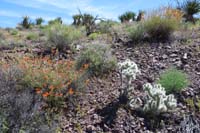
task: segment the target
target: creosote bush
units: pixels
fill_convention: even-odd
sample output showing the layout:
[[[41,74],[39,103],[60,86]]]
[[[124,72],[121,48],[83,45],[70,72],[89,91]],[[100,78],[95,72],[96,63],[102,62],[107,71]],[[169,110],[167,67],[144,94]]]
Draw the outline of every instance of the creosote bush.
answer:
[[[173,93],[179,92],[183,89],[186,88],[189,82],[188,81],[186,74],[179,70],[172,68],[174,69],[170,69],[161,74],[160,78],[158,82],[159,83],[163,86],[168,94]]]
[[[81,29],[80,31],[79,29],[72,26],[63,25],[58,23],[54,24],[53,24],[47,27],[46,31],[48,39],[48,45],[51,45],[47,47],[51,48],[49,47],[54,47],[58,49],[59,51],[63,51],[65,49],[73,49],[73,45],[72,44],[73,42],[81,37],[82,37],[83,33],[82,35]]]
[[[89,65],[88,70],[89,74],[96,75],[100,75],[104,73],[108,72],[114,69],[116,65],[116,58],[112,55],[110,46],[107,44],[91,44],[86,47],[86,48],[80,55],[77,59],[76,64],[76,66],[78,69],[84,65],[82,64],[87,64]]]
[[[144,22],[144,27],[145,31],[148,36],[150,40],[155,41],[164,41],[168,40],[174,31],[178,28],[178,24],[176,20],[172,18],[167,18],[160,16],[152,16]]]
[[[35,33],[29,33],[26,37],[27,40],[38,40],[39,37],[40,36]]]
[[[119,24],[117,22],[110,20],[105,20],[107,21],[102,21],[98,23],[96,27],[98,28],[96,28],[97,32],[104,33],[111,33],[112,32],[112,28],[113,26]]]
[[[129,34],[129,36],[132,40],[134,43],[139,43],[139,42],[144,40],[145,38],[144,33],[145,35],[145,30],[143,24],[138,24],[133,26],[132,26],[127,29]]]

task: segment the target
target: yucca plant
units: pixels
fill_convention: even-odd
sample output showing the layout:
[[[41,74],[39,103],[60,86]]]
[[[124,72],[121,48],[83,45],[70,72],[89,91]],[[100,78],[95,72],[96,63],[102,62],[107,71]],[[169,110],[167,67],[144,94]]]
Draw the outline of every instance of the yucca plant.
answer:
[[[144,17],[145,11],[140,10],[138,15],[136,19],[136,21],[140,21],[144,19]]]
[[[185,0],[181,5],[180,3],[178,8],[182,10],[183,10],[184,14],[184,16],[186,20],[187,21],[195,23],[194,15],[199,13],[200,11],[200,1],[198,0]]]
[[[43,18],[39,17],[40,18],[36,18],[36,25],[40,25],[44,22]]]
[[[123,14],[119,16],[119,20],[123,23],[125,22],[129,22],[132,21],[130,20],[135,21],[135,16],[137,15],[133,12],[130,11],[126,12]]]
[[[24,16],[21,24],[23,27],[27,29],[30,28],[31,24],[31,22],[29,16]]]
[[[77,26],[81,25],[84,26],[85,26],[86,30],[86,32],[87,36],[88,36],[95,31],[96,25],[95,21],[96,22],[98,20],[100,20],[97,15],[95,18],[93,15],[85,13],[83,15],[79,9],[79,14],[73,16],[74,21],[73,24]]]
[[[82,16],[79,14],[71,16],[73,17],[73,25],[80,26],[82,22]]]

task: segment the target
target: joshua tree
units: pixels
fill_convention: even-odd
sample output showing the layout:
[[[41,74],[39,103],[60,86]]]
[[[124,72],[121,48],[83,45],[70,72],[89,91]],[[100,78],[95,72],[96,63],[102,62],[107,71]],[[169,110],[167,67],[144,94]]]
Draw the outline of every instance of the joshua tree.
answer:
[[[133,12],[130,11],[126,12],[123,14],[119,16],[119,18],[122,23],[126,22],[130,22],[131,20],[134,21],[135,21],[135,16],[137,15]]]
[[[139,21],[144,20],[144,16],[145,12],[141,10],[140,10],[138,15],[136,21]]]
[[[40,18],[36,18],[36,25],[40,25],[44,22],[43,18],[39,17]]]
[[[24,16],[21,24],[23,27],[27,29],[30,28],[31,24],[30,19],[28,16]]]
[[[87,35],[89,35],[94,32],[96,26],[95,22],[98,20],[102,20],[98,18],[98,16],[95,17],[90,14],[84,13],[83,15],[79,9],[79,13],[78,15],[74,15],[73,17],[74,21],[73,24],[77,26],[81,25],[84,26],[85,26]]]
[[[198,0],[186,0],[182,3],[181,4],[178,0],[177,2],[178,6],[177,8],[181,9],[184,13],[184,17],[185,17],[187,22],[188,21],[195,23],[194,15],[199,13],[200,11],[200,1]]]
[[[73,17],[73,25],[79,26],[79,24],[80,26],[82,22],[81,18],[82,20],[82,16],[79,14],[71,16]]]

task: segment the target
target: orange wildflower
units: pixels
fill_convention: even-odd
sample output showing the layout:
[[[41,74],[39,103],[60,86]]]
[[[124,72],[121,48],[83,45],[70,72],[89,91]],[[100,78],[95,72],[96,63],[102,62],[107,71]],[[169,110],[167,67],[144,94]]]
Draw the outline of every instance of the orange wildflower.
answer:
[[[44,97],[48,97],[50,95],[49,92],[46,92],[41,95]]]
[[[41,88],[37,88],[35,89],[37,94],[41,94],[42,93]]]
[[[84,69],[88,69],[89,65],[90,64],[84,64],[83,67]]]
[[[56,88],[52,85],[50,85],[49,88],[50,90],[54,90]]]
[[[64,96],[63,95],[62,93],[56,93],[55,96],[60,97]]]
[[[69,94],[72,95],[74,94],[74,91],[71,87],[68,91]]]

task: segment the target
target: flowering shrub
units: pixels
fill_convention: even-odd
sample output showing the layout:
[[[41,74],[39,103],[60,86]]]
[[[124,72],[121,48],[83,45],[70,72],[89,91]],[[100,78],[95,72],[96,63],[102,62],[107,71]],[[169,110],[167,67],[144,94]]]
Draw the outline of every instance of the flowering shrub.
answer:
[[[34,88],[36,93],[42,96],[43,99],[51,106],[63,106],[64,101],[68,96],[77,94],[78,93],[78,89],[80,89],[85,86],[84,85],[88,83],[88,80],[84,79],[85,74],[85,70],[88,68],[88,64],[84,64],[79,70],[75,70],[74,67],[74,63],[73,61],[65,60],[51,60],[51,59],[47,57],[41,58],[36,58],[24,57],[22,58],[17,58],[17,65],[24,74],[21,85],[22,84]],[[85,84],[79,85],[83,82],[85,82]]]
[[[152,85],[148,83],[143,86],[143,87],[145,91],[146,92],[148,97],[147,98],[147,102],[144,107],[143,109],[145,113],[146,112],[154,115],[158,115],[164,112],[166,112],[173,109],[177,106],[177,102],[175,98],[174,99],[174,95],[166,95],[165,88],[164,88],[159,84]]]
[[[164,13],[165,17],[172,19],[172,18],[178,21],[179,22],[181,22],[184,14],[183,13],[181,10],[175,9],[168,7],[165,9],[165,15]]]

